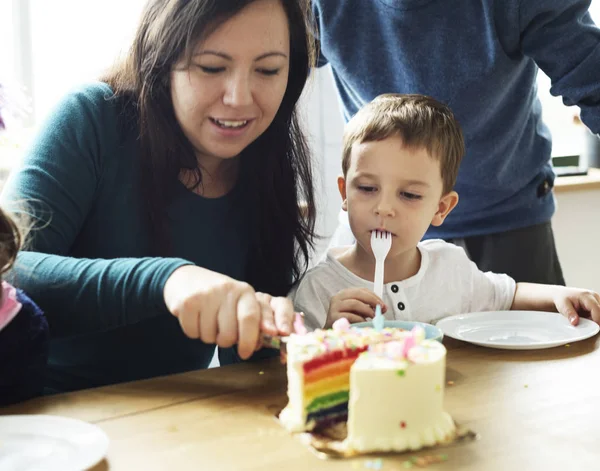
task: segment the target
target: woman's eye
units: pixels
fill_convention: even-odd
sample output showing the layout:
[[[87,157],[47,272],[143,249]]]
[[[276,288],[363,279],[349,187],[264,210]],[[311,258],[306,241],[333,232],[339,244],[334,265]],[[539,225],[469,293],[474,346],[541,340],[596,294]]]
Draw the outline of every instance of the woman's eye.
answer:
[[[270,69],[260,68],[262,69],[258,69],[258,72],[266,76],[272,76],[276,75],[280,72],[280,68]]]
[[[204,73],[211,74],[216,74],[221,72],[225,70],[225,68],[223,67],[214,67],[202,66],[198,66]]]
[[[411,200],[419,200],[423,198],[421,197],[423,196],[412,193],[406,192],[401,192],[401,196],[406,199]]]

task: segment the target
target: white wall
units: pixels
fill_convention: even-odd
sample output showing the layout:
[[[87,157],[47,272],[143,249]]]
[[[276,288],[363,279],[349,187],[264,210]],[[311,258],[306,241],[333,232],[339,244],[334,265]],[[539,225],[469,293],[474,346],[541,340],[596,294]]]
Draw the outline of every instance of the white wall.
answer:
[[[567,191],[557,193],[557,210],[552,222],[559,256],[567,285],[582,288],[590,289],[600,293],[600,220],[597,216],[600,203],[600,188],[585,190]]]
[[[337,226],[337,219],[341,204],[341,200],[337,188],[337,178],[341,173],[341,146],[344,122],[331,75],[330,66],[315,70],[302,100],[304,111],[304,118],[311,140],[314,158],[317,193],[317,206],[318,212],[317,231],[323,238],[317,245],[317,250],[313,261],[317,261],[326,248],[330,238]]]

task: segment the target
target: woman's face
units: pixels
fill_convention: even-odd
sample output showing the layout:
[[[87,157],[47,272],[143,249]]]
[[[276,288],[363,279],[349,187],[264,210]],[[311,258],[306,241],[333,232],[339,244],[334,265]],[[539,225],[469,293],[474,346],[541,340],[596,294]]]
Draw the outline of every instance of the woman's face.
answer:
[[[191,65],[187,70],[183,61],[175,67],[171,76],[171,94],[176,117],[185,134],[195,148],[200,164],[235,157],[266,130],[273,120],[282,101],[288,81],[290,48],[287,16],[279,0],[257,0],[224,23],[195,48]]]

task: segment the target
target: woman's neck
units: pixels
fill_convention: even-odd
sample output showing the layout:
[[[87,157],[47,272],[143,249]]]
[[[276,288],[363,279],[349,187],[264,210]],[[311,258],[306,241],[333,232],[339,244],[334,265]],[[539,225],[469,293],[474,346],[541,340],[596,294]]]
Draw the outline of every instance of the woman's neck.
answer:
[[[195,171],[185,169],[180,172],[180,179],[184,185],[195,193],[207,198],[216,198],[221,197],[229,193],[233,188],[237,182],[239,171],[239,156],[231,159],[214,159],[210,160],[206,159],[199,160],[199,167],[201,175],[201,183],[194,187],[196,180],[196,175]]]
[[[402,281],[411,277],[417,274],[421,265],[421,254],[418,248],[414,248],[386,258],[384,268],[384,283],[396,281]],[[370,281],[374,281],[375,261],[373,255],[364,250],[359,244],[355,243],[350,249],[341,254],[337,257],[338,261],[345,267],[353,273],[363,279]]]

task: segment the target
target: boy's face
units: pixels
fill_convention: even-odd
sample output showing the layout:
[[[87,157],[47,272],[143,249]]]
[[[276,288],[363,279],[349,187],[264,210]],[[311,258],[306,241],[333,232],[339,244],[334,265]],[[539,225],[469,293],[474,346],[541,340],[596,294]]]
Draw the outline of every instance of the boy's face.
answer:
[[[388,258],[404,253],[414,248],[421,239],[430,225],[440,225],[458,201],[458,195],[454,191],[442,196],[443,184],[439,161],[431,157],[425,148],[410,149],[405,147],[401,138],[395,136],[378,141],[355,144],[352,148],[349,168],[346,177],[339,177],[338,185],[343,202],[341,207],[348,212],[350,227],[359,245],[368,253],[372,253],[370,246],[371,232],[376,229],[388,231],[392,234],[392,246]]]

